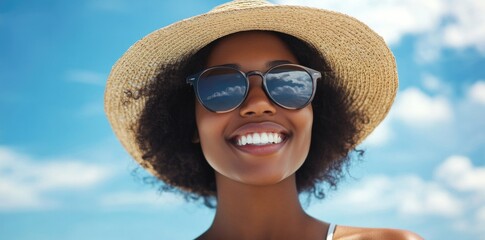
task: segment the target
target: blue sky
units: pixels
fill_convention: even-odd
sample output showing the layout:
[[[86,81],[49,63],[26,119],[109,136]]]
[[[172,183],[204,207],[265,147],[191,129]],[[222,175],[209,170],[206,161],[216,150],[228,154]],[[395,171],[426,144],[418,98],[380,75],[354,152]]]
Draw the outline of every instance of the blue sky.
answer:
[[[179,20],[207,11],[224,1],[146,1],[108,0],[63,1],[59,0],[37,1],[2,0],[0,4],[0,232],[2,239],[176,239],[192,239],[209,226],[214,212],[194,203],[187,203],[178,196],[169,193],[159,194],[156,188],[141,181],[147,174],[133,162],[115,138],[103,113],[103,94],[105,82],[111,67],[129,46],[148,33]],[[368,24],[385,38],[396,56],[400,80],[398,97],[388,117],[361,147],[367,151],[363,161],[355,162],[337,191],[331,192],[324,201],[313,201],[306,207],[309,213],[321,219],[344,225],[402,228],[413,230],[428,239],[485,239],[485,199],[485,27],[485,3],[480,0],[394,0],[377,2],[370,0],[355,1],[347,0],[281,0],[273,2],[311,6],[340,11],[353,16]]]

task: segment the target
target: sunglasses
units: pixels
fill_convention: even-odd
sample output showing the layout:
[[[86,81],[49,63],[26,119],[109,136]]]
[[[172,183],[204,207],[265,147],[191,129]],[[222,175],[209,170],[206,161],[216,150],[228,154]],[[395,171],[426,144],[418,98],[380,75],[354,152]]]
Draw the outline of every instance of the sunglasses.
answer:
[[[207,109],[212,112],[221,113],[232,111],[241,105],[247,97],[249,90],[249,76],[258,75],[262,78],[263,88],[266,94],[272,102],[285,109],[301,109],[311,102],[315,93],[317,79],[321,78],[321,73],[313,69],[295,64],[281,64],[271,68],[264,73],[257,71],[252,71],[245,73],[233,67],[227,66],[217,66],[208,68],[196,74],[187,77],[186,82],[194,87],[195,92],[199,102]]]

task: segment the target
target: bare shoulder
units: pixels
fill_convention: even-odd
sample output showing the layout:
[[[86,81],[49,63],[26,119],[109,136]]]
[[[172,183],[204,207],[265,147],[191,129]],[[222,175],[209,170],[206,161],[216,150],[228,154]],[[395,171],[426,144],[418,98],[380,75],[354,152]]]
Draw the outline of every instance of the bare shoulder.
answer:
[[[415,233],[405,230],[396,229],[378,228],[367,228],[344,226],[337,226],[334,239],[341,240],[422,240],[424,239]]]

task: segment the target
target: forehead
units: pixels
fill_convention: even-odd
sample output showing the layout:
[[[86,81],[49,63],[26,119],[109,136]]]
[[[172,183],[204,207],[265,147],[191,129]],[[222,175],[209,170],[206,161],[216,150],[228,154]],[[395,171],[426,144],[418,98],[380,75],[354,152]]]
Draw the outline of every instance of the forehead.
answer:
[[[252,70],[263,70],[267,63],[276,60],[285,60],[293,63],[297,63],[296,57],[291,51],[285,42],[278,37],[275,33],[260,31],[251,31],[249,32],[241,32],[230,35],[218,40],[209,55],[207,63],[208,67],[213,66],[227,64],[235,64],[240,65],[243,69]]]

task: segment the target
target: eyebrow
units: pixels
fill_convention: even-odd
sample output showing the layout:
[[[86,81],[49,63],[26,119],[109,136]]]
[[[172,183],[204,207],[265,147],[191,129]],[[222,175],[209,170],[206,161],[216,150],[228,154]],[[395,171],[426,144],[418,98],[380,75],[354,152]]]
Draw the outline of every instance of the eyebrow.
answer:
[[[287,60],[274,60],[266,63],[266,67],[271,68],[275,66],[283,64],[287,64],[292,63],[291,61]],[[217,65],[217,67],[229,67],[234,68],[239,70],[241,69],[241,65],[237,64],[223,64],[221,65]]]

